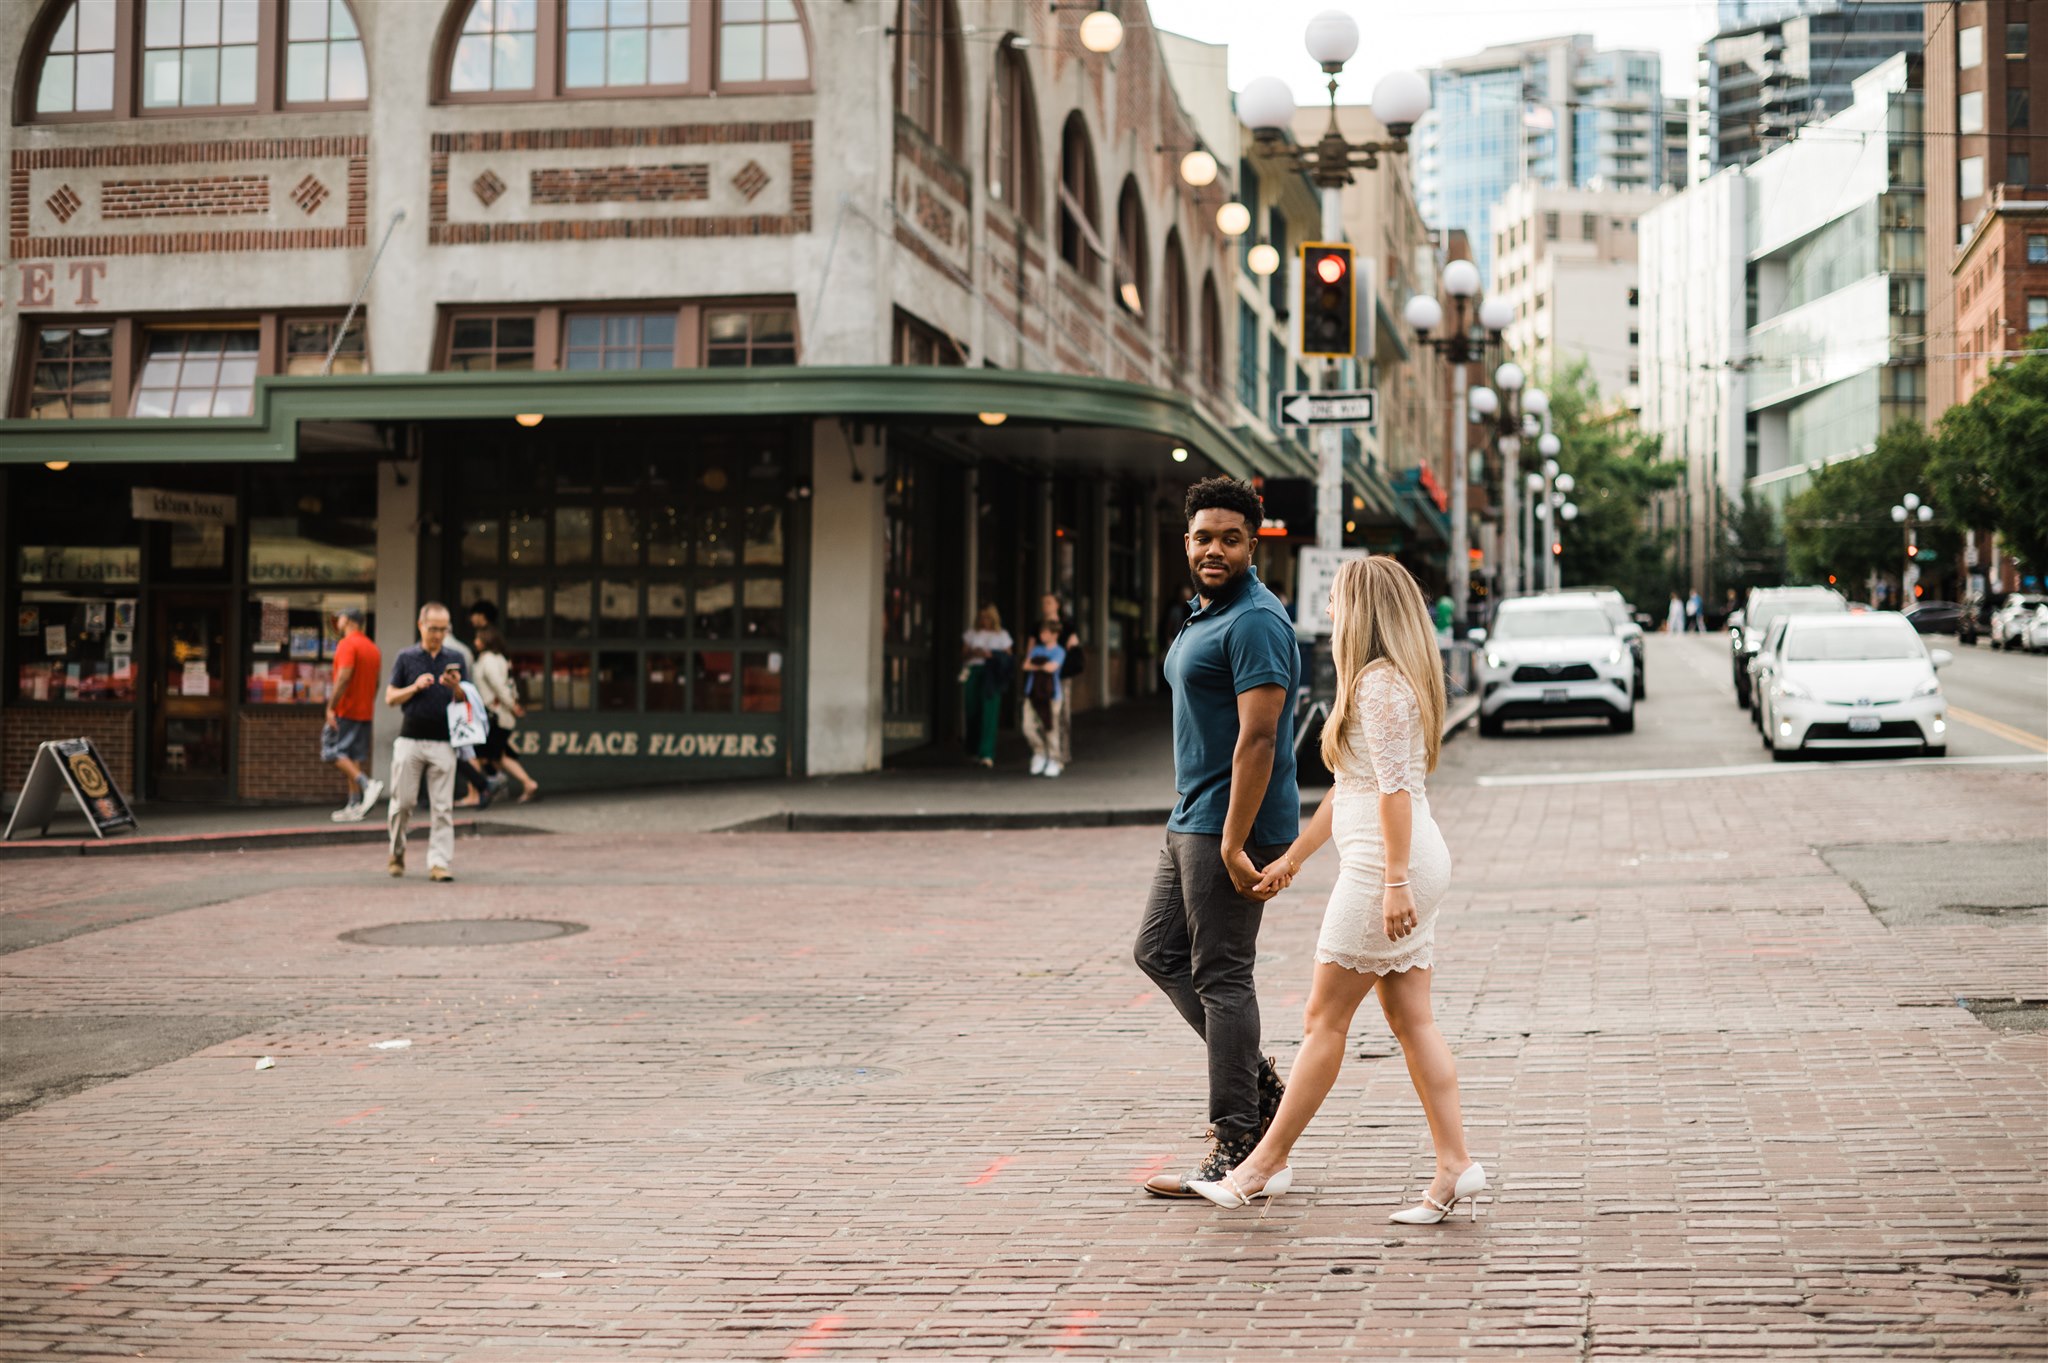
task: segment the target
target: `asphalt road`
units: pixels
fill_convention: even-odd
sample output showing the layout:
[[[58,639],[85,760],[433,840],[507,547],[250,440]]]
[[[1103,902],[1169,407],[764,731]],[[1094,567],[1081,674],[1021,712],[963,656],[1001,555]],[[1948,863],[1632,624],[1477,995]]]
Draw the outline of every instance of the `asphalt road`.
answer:
[[[1726,634],[1651,636],[1646,640],[1647,699],[1639,703],[1635,732],[1615,734],[1600,720],[1563,720],[1540,724],[1510,724],[1501,738],[1483,738],[1474,724],[1445,747],[1434,783],[1481,784],[1611,779],[1631,774],[1712,772],[1772,765],[1747,711],[1735,705]],[[2048,656],[1994,653],[1987,647],[1961,648],[1950,638],[1936,637],[1929,644],[1957,655],[1940,673],[1951,707],[1949,759],[2029,759],[2048,755]],[[1808,762],[1777,766],[1787,774],[1824,763]],[[1926,759],[1875,756],[1843,759],[1858,762]]]

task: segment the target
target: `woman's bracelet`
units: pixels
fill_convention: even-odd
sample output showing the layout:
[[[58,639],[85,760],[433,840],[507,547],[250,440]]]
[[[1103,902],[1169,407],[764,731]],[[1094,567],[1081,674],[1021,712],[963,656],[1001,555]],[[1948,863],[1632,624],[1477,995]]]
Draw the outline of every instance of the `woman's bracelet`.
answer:
[[[1409,886],[1412,882],[1409,880],[1404,880],[1399,882],[1383,882],[1383,888],[1397,888]]]

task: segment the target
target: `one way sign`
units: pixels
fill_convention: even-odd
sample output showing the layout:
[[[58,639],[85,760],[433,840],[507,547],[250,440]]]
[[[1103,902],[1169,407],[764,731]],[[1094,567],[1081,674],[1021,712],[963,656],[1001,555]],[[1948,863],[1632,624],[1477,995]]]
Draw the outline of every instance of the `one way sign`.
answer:
[[[1280,425],[1285,426],[1309,426],[1347,424],[1373,424],[1376,419],[1376,390],[1367,389],[1344,392],[1321,392],[1283,391],[1280,397]]]

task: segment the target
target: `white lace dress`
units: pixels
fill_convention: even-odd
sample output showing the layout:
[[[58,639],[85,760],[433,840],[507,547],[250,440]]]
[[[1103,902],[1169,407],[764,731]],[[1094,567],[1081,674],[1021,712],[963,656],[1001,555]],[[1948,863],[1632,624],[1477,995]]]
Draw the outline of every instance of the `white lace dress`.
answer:
[[[1316,960],[1378,975],[1432,967],[1437,909],[1451,881],[1450,852],[1429,811],[1425,782],[1427,755],[1417,698],[1407,680],[1391,665],[1381,664],[1365,670],[1348,729],[1349,752],[1336,775],[1332,833],[1340,853],[1340,873],[1327,907],[1317,945]],[[1378,796],[1404,790],[1411,796],[1413,818],[1408,873],[1418,921],[1414,930],[1398,940],[1388,939],[1382,927],[1386,856],[1379,821]]]

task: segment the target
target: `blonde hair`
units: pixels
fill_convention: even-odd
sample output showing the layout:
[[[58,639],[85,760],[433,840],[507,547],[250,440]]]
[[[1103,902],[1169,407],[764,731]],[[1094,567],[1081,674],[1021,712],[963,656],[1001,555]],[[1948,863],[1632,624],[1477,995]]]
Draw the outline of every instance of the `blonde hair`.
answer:
[[[1002,627],[1000,611],[994,603],[984,603],[976,613],[975,626],[976,630],[1000,630]]]
[[[1445,696],[1442,666],[1436,637],[1420,586],[1410,572],[1393,557],[1374,556],[1342,563],[1332,585],[1333,649],[1337,675],[1336,701],[1322,731],[1321,752],[1325,765],[1335,772],[1345,756],[1353,756],[1347,733],[1356,708],[1359,680],[1368,669],[1382,663],[1393,667],[1411,686],[1417,699],[1426,752],[1426,770],[1433,772],[1438,764]]]

